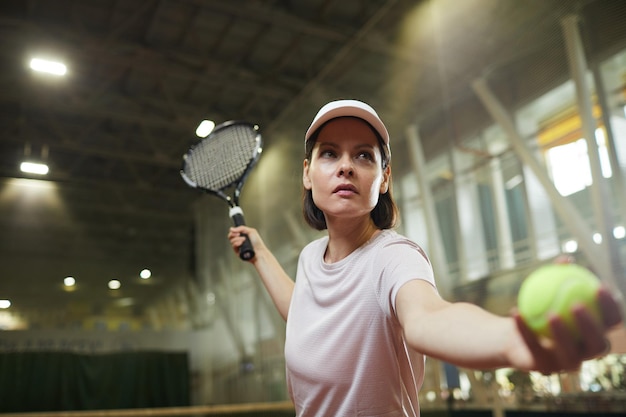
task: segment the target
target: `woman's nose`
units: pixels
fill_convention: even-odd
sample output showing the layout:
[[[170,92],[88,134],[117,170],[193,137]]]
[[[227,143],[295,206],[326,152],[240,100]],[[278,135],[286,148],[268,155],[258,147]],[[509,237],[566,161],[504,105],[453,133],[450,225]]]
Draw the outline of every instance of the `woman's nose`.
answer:
[[[345,157],[340,160],[340,163],[338,173],[341,176],[351,176],[354,174],[354,170],[351,159]]]

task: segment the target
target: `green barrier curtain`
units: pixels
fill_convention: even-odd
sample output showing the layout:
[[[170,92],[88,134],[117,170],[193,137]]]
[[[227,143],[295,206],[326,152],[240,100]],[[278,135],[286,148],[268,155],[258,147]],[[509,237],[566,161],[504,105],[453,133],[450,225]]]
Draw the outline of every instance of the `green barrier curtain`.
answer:
[[[108,354],[80,354],[64,352],[20,352],[0,353],[0,412],[57,411],[182,406],[189,405],[189,376],[188,357],[186,353],[150,352],[145,351]]]

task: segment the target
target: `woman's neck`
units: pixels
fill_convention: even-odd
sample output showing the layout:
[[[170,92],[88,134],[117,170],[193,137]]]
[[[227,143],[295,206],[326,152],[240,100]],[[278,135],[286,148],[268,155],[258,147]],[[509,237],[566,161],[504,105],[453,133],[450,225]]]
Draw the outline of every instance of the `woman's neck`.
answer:
[[[339,219],[335,221],[327,222],[329,239],[328,246],[324,255],[324,261],[327,263],[333,263],[342,260],[367,242],[380,231],[375,225],[369,216],[365,219],[352,219],[354,220]]]

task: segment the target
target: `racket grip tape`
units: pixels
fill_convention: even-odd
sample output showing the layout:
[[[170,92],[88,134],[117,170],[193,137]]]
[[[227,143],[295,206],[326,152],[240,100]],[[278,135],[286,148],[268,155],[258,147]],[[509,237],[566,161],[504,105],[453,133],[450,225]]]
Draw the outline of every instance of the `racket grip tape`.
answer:
[[[244,243],[240,246],[239,251],[239,255],[242,260],[250,260],[255,257],[255,253],[253,247],[249,238],[247,234],[242,233],[241,236],[245,237]],[[236,206],[230,208],[229,214],[233,221],[236,227],[237,226],[245,225],[245,222],[243,214],[243,211],[240,207]]]

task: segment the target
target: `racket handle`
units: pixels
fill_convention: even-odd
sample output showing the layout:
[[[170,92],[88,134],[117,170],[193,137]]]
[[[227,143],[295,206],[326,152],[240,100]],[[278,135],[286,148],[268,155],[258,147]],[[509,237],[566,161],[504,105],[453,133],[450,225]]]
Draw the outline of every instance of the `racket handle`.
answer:
[[[255,257],[255,253],[253,247],[249,238],[247,234],[242,233],[241,236],[245,237],[244,243],[240,246],[239,251],[239,255],[241,259],[246,261],[250,260]],[[229,214],[233,221],[236,227],[237,226],[245,225],[245,222],[243,214],[243,211],[240,207],[236,206],[230,209]]]

